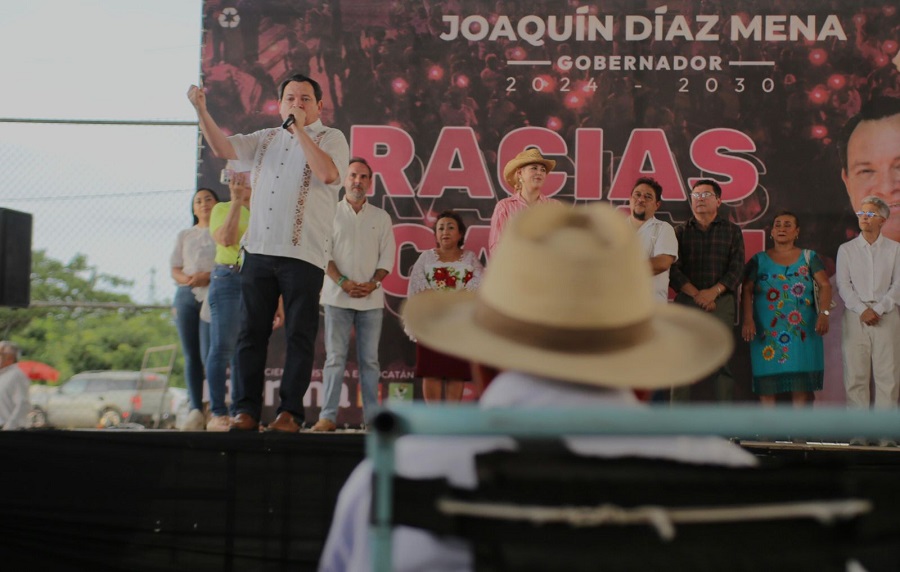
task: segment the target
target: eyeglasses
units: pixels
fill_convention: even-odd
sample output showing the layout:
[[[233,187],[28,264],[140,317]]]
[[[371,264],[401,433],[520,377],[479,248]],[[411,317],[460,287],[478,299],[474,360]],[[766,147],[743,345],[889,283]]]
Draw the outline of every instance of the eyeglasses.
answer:
[[[710,191],[706,191],[702,192],[693,192],[689,195],[694,199],[705,199],[715,195],[715,193]]]
[[[857,217],[863,217],[871,219],[872,218],[876,216],[880,216],[878,213],[870,211],[856,211],[856,213],[855,213]]]

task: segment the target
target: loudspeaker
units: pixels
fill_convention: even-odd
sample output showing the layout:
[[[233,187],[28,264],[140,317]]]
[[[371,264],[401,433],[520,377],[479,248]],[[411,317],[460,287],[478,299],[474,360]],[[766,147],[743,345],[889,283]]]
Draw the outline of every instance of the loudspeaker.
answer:
[[[32,214],[0,208],[0,306],[27,307],[30,303],[30,278],[32,262],[31,248],[32,236]]]

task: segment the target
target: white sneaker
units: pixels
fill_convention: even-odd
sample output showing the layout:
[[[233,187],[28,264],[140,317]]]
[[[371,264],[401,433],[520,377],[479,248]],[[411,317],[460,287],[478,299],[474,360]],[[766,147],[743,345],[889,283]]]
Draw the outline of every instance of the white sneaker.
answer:
[[[207,431],[215,431],[222,432],[229,431],[231,422],[230,417],[226,416],[219,416],[213,415],[208,423],[206,427]]]
[[[205,422],[205,417],[202,411],[193,408],[190,412],[182,428],[183,431],[200,431],[204,430]]]

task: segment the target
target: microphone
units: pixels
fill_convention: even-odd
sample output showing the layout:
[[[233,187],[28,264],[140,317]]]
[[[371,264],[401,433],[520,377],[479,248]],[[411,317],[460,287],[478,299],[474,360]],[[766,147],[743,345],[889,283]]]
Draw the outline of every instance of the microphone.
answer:
[[[292,114],[288,116],[288,118],[282,123],[282,128],[287,130],[290,126],[294,124],[296,120],[293,114]]]

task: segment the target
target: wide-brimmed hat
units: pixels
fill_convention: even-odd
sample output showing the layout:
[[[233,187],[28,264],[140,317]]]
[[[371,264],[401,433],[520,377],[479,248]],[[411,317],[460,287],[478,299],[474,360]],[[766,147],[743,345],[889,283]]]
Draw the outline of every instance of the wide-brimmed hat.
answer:
[[[653,295],[650,265],[628,220],[605,203],[571,208],[559,203],[543,203],[522,212],[509,223],[503,240],[495,250],[477,292],[426,291],[409,298],[403,310],[403,320],[418,340],[429,347],[482,364],[590,385],[651,389],[692,383],[705,377],[728,359],[733,349],[732,333],[720,321],[695,308],[658,302]]]
[[[521,152],[506,164],[503,171],[504,179],[514,188],[516,188],[515,174],[518,169],[529,164],[543,164],[546,168],[548,172],[553,170],[556,164],[555,160],[548,159],[544,158],[536,148],[530,148]]]

